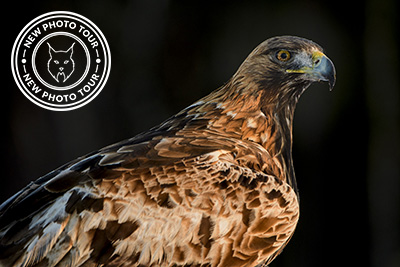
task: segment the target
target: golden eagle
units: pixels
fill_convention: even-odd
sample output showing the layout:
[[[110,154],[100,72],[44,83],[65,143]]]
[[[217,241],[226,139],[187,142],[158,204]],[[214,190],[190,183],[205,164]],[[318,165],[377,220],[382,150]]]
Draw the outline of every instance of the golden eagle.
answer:
[[[130,139],[100,149],[70,162],[34,181],[0,206],[0,266],[227,266],[255,266],[270,263],[282,250],[293,234],[299,217],[299,200],[292,160],[292,126],[294,110],[299,97],[310,84],[317,81],[327,81],[331,89],[335,82],[335,69],[330,59],[324,55],[320,46],[313,42],[299,37],[281,36],[266,40],[253,50],[226,84],[155,127]]]

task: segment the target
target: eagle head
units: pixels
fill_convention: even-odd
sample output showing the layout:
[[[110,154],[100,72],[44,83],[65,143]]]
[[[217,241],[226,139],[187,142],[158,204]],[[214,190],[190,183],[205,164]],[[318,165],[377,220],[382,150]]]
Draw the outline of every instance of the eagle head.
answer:
[[[325,81],[329,83],[330,91],[334,86],[336,78],[336,73],[334,65],[330,59],[323,53],[323,49],[317,44],[312,41],[303,38],[291,36],[281,36],[268,39],[254,49],[240,67],[235,77],[246,77],[258,84],[258,89],[262,88],[271,97],[295,96],[296,100],[306,88],[312,83],[318,81]]]

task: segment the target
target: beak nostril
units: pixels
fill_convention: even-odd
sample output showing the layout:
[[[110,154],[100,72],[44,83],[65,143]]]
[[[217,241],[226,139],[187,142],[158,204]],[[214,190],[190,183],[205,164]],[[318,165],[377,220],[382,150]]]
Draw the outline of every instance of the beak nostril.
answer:
[[[315,65],[317,65],[321,62],[320,59],[318,59],[315,61]]]

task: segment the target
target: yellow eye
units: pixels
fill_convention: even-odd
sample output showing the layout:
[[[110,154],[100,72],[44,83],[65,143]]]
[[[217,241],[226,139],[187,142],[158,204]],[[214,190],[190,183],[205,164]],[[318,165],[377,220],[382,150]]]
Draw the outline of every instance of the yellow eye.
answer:
[[[285,50],[282,50],[278,51],[276,55],[277,59],[284,62],[289,60],[291,57],[291,55],[289,51]]]

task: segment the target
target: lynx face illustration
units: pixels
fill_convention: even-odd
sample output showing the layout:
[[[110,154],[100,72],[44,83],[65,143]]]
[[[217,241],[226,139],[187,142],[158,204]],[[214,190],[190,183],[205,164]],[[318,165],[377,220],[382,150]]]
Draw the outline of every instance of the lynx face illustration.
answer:
[[[73,47],[75,43],[73,43],[69,49],[65,51],[60,50],[58,51],[54,50],[48,42],[50,58],[47,65],[48,71],[55,80],[59,83],[64,83],[71,75],[74,72],[75,66],[74,60],[72,59],[73,51]]]

